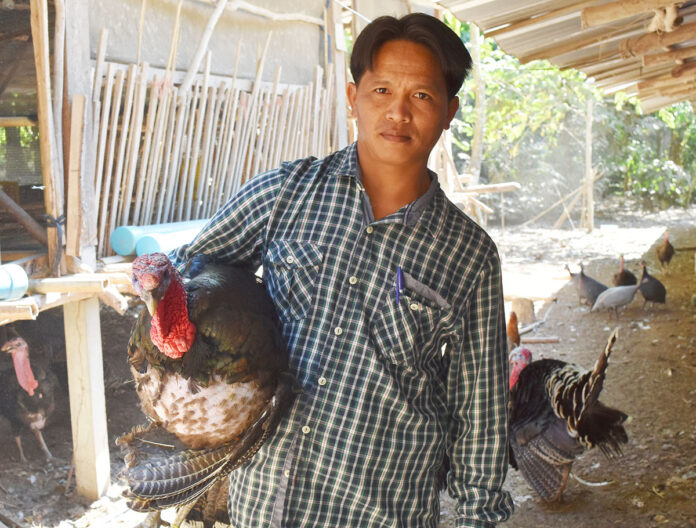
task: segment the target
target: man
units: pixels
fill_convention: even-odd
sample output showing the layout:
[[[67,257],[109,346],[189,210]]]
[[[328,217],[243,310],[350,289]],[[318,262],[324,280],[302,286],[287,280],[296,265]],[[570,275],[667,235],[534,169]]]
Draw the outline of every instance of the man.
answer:
[[[367,527],[436,528],[439,515],[438,489],[442,484],[442,463],[446,453],[451,463],[446,485],[458,502],[456,527],[485,528],[508,518],[513,508],[509,495],[502,490],[507,464],[507,363],[503,306],[498,255],[491,238],[447,200],[434,174],[426,168],[428,155],[458,109],[457,93],[472,62],[459,38],[436,18],[414,13],[400,19],[381,17],[367,26],[355,42],[351,60],[354,82],[348,86],[348,98],[358,122],[358,142],[321,160],[311,158],[292,162],[253,178],[212,220],[190,245],[177,250],[177,265],[200,251],[255,269],[262,263],[265,283],[281,317],[292,368],[303,388],[289,415],[253,459],[231,474],[229,508],[234,527]]]

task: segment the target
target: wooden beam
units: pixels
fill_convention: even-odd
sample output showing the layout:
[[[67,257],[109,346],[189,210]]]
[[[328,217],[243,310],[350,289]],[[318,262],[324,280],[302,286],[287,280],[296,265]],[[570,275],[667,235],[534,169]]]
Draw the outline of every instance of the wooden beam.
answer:
[[[586,1],[561,8],[538,15],[539,16],[530,17],[490,31],[484,31],[485,38],[492,38],[501,34],[510,32],[530,26],[539,24],[548,20],[556,19],[567,14],[576,12],[586,6],[592,5],[596,3],[596,0],[586,0]]]
[[[647,101],[641,101],[641,108],[644,114],[652,113],[660,109],[678,102],[679,102],[691,99],[690,95],[684,95],[680,96],[676,96],[667,98],[656,97]]]
[[[671,75],[676,78],[682,77],[686,74],[696,71],[696,62],[691,62],[693,63],[684,64],[676,67],[671,70]]]
[[[583,29],[607,24],[630,17],[650,12],[651,10],[665,7],[675,4],[674,0],[617,0],[617,1],[595,6],[584,8],[581,13],[582,25]]]
[[[81,177],[81,159],[83,140],[84,114],[85,108],[85,96],[79,94],[74,96],[73,100],[70,133],[68,165],[68,189],[66,235],[66,255],[80,257],[80,237],[82,222]]]
[[[678,77],[674,77],[673,73],[671,72],[654,77],[649,78],[643,81],[638,83],[638,89],[643,91],[654,88],[658,88],[686,82],[696,77],[696,70],[692,69],[681,72]]]
[[[9,196],[0,187],[0,208],[4,209],[8,212],[26,229],[29,234],[43,245],[47,245],[48,242],[45,228],[37,222]]]
[[[0,117],[0,128],[27,126],[28,127],[37,126],[38,122],[35,117],[23,116],[7,116],[5,117]]]
[[[568,40],[551,44],[530,54],[519,57],[520,62],[525,64],[534,60],[543,59],[547,59],[558,56],[596,44],[616,38],[616,31],[607,32],[603,31],[593,33],[588,35],[581,33],[577,36],[572,37]]]
[[[37,94],[40,142],[40,152],[44,190],[44,200],[46,213],[56,219],[63,215],[63,180],[62,169],[58,164],[57,152],[55,142],[53,108],[51,102],[51,91],[48,31],[48,13],[47,0],[30,0],[32,37],[34,44],[34,53],[37,81]],[[59,245],[58,229],[50,229],[48,236],[48,250],[50,262],[54,262],[60,255],[62,249]]]
[[[651,51],[657,50],[696,38],[696,22],[683,25],[671,33],[651,33],[636,37],[632,37],[625,40],[621,43],[621,53],[624,58],[632,56],[641,56]]]
[[[105,493],[110,483],[110,465],[103,374],[103,367],[98,298],[93,297],[64,305],[64,325],[70,399],[70,406],[77,492],[86,497],[95,500]]]
[[[696,57],[696,46],[692,46],[674,50],[667,52],[659,53],[648,55],[643,55],[642,60],[643,66],[647,67],[672,62],[680,64],[685,59]]]

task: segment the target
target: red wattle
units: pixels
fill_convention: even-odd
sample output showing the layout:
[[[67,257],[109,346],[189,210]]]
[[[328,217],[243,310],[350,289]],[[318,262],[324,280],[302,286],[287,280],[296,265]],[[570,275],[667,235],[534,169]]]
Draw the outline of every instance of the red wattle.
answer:
[[[153,343],[162,353],[173,359],[179,359],[189,350],[195,338],[196,328],[189,319],[186,298],[186,293],[180,278],[176,277],[172,282],[165,295],[159,303],[151,324],[150,336]]]
[[[13,362],[16,375],[19,384],[30,396],[34,396],[34,390],[38,387],[38,383],[34,377],[26,350],[20,351],[22,350],[12,353]]]

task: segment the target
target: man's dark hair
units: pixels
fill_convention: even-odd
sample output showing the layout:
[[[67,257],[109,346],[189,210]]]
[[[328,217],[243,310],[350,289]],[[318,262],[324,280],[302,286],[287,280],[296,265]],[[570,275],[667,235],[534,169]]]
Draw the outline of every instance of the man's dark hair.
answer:
[[[438,60],[444,74],[449,100],[456,95],[472,65],[472,60],[461,39],[441,21],[434,17],[421,13],[413,13],[398,19],[391,16],[382,16],[374,20],[364,28],[355,41],[350,61],[350,68],[354,81],[358,85],[365,71],[373,67],[374,56],[385,43],[394,40],[405,40],[420,44],[428,48]]]

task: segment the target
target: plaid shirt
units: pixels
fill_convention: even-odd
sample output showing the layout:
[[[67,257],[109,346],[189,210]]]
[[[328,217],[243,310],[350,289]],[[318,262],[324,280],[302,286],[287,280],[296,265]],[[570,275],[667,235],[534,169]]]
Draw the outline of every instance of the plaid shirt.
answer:
[[[439,519],[438,474],[446,452],[451,463],[446,485],[458,502],[456,527],[487,527],[508,518],[512,511],[511,497],[501,489],[507,471],[507,368],[506,337],[499,261],[495,245],[485,232],[447,200],[434,175],[428,192],[389,216],[375,221],[360,177],[356,144],[318,160],[308,157],[254,177],[220,210],[190,245],[177,250],[175,264],[179,266],[195,253],[207,253],[254,270],[263,265],[264,281],[279,313],[290,354],[290,367],[302,385],[302,392],[276,432],[250,461],[231,474],[229,506],[232,526],[239,528],[351,527],[436,528]],[[397,303],[395,282],[398,267],[402,268],[403,288]]]

